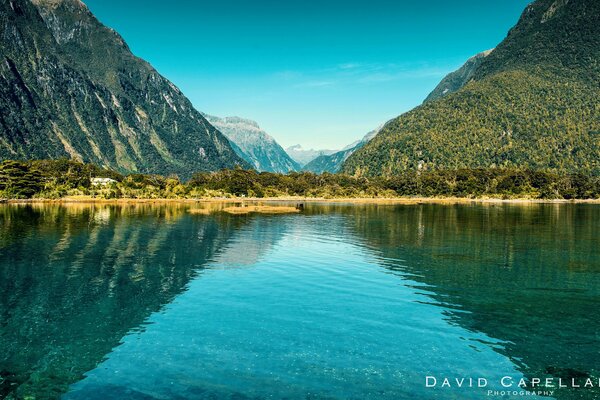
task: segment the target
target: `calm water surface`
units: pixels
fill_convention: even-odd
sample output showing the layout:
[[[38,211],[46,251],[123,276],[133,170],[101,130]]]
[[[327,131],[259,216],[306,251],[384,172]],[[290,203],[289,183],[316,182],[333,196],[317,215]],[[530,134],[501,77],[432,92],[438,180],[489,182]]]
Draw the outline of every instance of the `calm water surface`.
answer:
[[[0,399],[468,399],[537,398],[511,395],[488,396],[488,390],[503,390],[499,380],[506,375],[516,380],[537,378],[592,379],[596,388],[561,389],[544,398],[571,399],[597,399],[600,393],[600,205],[354,205],[310,204],[302,214],[277,216],[209,214],[190,214],[185,205],[85,206],[0,206]],[[487,378],[488,387],[440,387],[443,378]],[[438,387],[427,388],[426,376],[437,377]]]

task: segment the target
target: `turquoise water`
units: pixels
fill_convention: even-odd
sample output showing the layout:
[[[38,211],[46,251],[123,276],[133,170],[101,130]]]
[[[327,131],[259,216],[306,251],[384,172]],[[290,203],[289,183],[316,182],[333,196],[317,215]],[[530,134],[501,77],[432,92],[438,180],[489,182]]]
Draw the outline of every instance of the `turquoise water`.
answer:
[[[590,205],[377,205],[309,204],[301,215],[229,215],[218,212],[208,215],[190,214],[187,206],[0,206],[0,398],[71,399],[438,399],[525,398],[600,399],[600,206]],[[537,388],[546,392],[534,396],[515,387],[522,377],[530,387],[534,378],[594,383],[592,388]],[[503,376],[515,382],[511,389],[501,386]],[[428,376],[437,379],[436,387],[426,387]],[[487,386],[476,388],[477,378],[486,378]],[[452,382],[450,387],[440,387],[445,376]],[[462,388],[453,379],[465,377]],[[467,387],[470,378],[475,379],[475,387]]]

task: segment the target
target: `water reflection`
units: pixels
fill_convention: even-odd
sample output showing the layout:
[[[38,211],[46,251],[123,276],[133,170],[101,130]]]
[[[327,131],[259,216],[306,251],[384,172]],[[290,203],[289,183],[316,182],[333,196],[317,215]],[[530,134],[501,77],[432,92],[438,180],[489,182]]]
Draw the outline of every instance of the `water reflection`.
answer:
[[[482,374],[490,379],[492,387],[496,387],[502,373],[520,376],[511,362],[493,350],[490,345],[503,345],[492,337],[447,323],[444,308],[428,303],[422,289],[414,290],[415,283],[399,270],[394,275],[373,265],[398,266],[398,260],[385,259],[361,244],[362,238],[348,237],[352,228],[349,217],[334,212],[320,216],[309,211],[305,216],[252,217],[232,237],[220,254],[207,264],[208,271],[190,283],[189,289],[160,312],[152,314],[146,331],[128,335],[103,363],[72,387],[67,399],[133,398],[206,399],[238,398],[242,399],[283,398],[346,399],[481,398],[483,391],[475,388],[448,391],[424,388],[424,377],[429,374],[441,375],[450,369],[459,376]],[[245,250],[251,258],[252,265],[242,261]]]
[[[308,205],[302,215],[267,216],[251,215],[231,216],[217,212],[220,205],[205,206],[210,212],[189,214],[189,205],[70,206],[0,207],[0,398],[56,398],[87,371],[86,378],[71,387],[67,399],[204,398],[415,398],[456,399],[479,398],[486,393],[476,389],[424,389],[424,376],[484,376],[496,383],[502,375],[537,377],[599,376],[600,334],[597,324],[600,262],[600,207],[581,205],[479,205],[406,205]],[[554,397],[594,399],[597,390],[559,390]]]
[[[225,243],[233,231],[244,221],[227,219],[218,222],[211,219],[189,218],[184,207],[162,206],[71,206],[67,207],[47,206],[0,207],[0,369],[2,376],[0,383],[0,397],[19,398],[55,398],[86,371],[95,367],[129,330],[142,326],[146,318],[180,293],[199,270]]]
[[[471,331],[485,333],[506,343],[497,350],[507,355],[527,377],[592,378],[596,387],[600,373],[600,327],[596,322],[600,317],[599,301],[600,297],[600,207],[589,205],[535,205],[513,205],[433,206],[395,207],[394,212],[380,207],[340,208],[336,210],[354,220],[355,233],[386,258],[403,257],[411,260],[404,268],[414,279],[433,291],[432,298],[446,304],[448,319]],[[600,398],[598,388],[581,390],[558,390],[559,398]]]

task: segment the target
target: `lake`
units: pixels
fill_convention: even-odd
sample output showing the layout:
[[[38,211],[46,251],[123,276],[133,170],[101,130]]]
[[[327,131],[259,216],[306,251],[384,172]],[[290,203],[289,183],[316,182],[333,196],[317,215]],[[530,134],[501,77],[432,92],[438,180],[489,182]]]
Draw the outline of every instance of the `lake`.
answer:
[[[291,215],[230,215],[220,212],[190,214],[189,208],[220,206],[178,204],[82,205],[0,205],[0,399],[446,399],[517,398],[600,399],[600,206],[579,204],[356,205],[308,203],[302,213]],[[534,385],[536,378],[551,385]],[[522,378],[526,388],[516,386]]]

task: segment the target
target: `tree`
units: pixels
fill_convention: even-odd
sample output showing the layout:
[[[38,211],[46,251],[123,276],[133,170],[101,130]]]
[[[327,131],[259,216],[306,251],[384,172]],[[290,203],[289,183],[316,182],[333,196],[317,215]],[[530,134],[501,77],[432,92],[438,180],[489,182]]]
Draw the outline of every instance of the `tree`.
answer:
[[[17,161],[8,160],[0,164],[0,189],[4,192],[6,196],[14,198],[30,198],[43,188],[43,178],[39,170],[31,168],[29,164]]]

